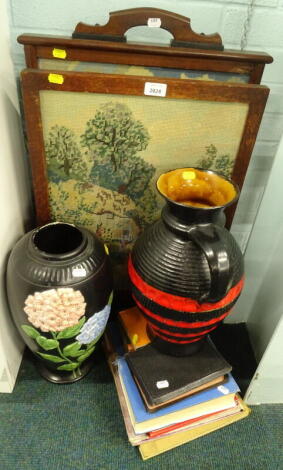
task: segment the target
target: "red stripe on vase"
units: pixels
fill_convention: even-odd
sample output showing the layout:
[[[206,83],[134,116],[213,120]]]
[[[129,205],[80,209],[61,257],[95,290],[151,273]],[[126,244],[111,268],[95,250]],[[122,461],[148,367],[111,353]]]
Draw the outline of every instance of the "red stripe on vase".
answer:
[[[222,315],[218,317],[205,322],[196,322],[192,323],[180,321],[175,321],[156,314],[147,309],[136,299],[134,295],[133,296],[133,297],[137,305],[140,309],[146,313],[146,315],[160,322],[171,326],[175,326],[183,328],[198,328],[207,326],[215,324],[219,322],[225,318],[230,312],[230,310]]]
[[[140,276],[135,269],[132,262],[131,257],[129,257],[128,268],[129,275],[132,282],[138,290],[140,290],[144,296],[169,309],[172,309],[180,311],[194,313],[206,312],[223,308],[237,298],[243,288],[244,280],[243,278],[233,287],[229,291],[224,298],[217,302],[213,303],[203,303],[201,304],[196,300],[166,293],[147,284]]]
[[[155,328],[151,328],[154,330],[155,335],[166,341],[171,343],[182,344],[187,344],[195,342],[200,340],[204,338],[198,336],[198,337],[193,339],[187,340],[183,341],[185,340],[179,341],[181,340],[175,340],[170,338],[166,336],[161,334]]]
[[[199,336],[208,334],[210,332],[215,329],[218,325],[213,326],[213,327],[208,329],[204,331],[193,333],[180,333],[172,332],[168,330],[165,330],[148,321],[149,325],[156,330],[162,334],[163,333],[167,335],[176,337],[185,338],[183,339],[187,338]]]

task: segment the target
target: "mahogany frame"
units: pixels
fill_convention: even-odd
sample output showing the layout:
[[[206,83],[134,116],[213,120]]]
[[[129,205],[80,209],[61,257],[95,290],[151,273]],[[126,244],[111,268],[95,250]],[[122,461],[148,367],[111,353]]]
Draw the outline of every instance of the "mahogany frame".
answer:
[[[59,75],[64,79],[62,84],[50,83],[49,76],[53,71],[25,69],[21,75],[21,80],[23,96],[23,103],[30,160],[32,172],[37,221],[39,225],[44,224],[50,221],[50,216],[48,196],[48,184],[41,115],[40,100],[40,90],[47,90],[113,94],[144,96],[144,87],[149,77],[118,75],[111,75],[82,72],[63,72]],[[232,178],[240,188],[242,187],[268,95],[270,90],[265,86],[195,80],[188,80],[154,77],[154,83],[167,83],[167,93],[165,98],[155,97],[156,100],[174,98],[210,101],[247,103],[249,107],[246,120],[233,171]],[[236,204],[226,210],[227,226],[231,224]]]
[[[90,62],[171,68],[189,70],[198,70],[239,74],[246,74],[250,77],[248,83],[259,84],[266,64],[272,63],[273,59],[270,55],[262,52],[252,52],[229,50],[223,50],[222,40],[219,34],[208,35],[195,33],[191,28],[189,18],[170,12],[154,8],[134,8],[110,13],[110,18],[108,24],[102,26],[98,25],[94,26],[78,23],[73,34],[73,38],[25,34],[18,36],[18,42],[24,46],[26,65],[30,68],[39,68],[39,59],[51,59]],[[127,30],[134,26],[147,24],[148,18],[160,18],[162,22],[162,28],[172,33],[174,39],[169,46],[164,46],[127,43],[125,34]],[[63,51],[64,57],[58,58],[53,52],[59,49]]]

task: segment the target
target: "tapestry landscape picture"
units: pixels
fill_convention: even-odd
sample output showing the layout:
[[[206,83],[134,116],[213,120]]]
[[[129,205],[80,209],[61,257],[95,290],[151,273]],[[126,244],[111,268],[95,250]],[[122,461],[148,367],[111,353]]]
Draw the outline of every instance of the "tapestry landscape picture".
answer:
[[[239,146],[247,114],[248,106],[242,103],[230,103],[184,99],[167,99],[151,97],[51,91],[40,91],[40,98],[49,189],[49,197],[52,219],[71,223],[88,228],[105,241],[116,264],[122,264],[137,237],[146,226],[158,218],[163,202],[155,187],[156,180],[161,173],[179,167],[195,166],[205,168],[212,168],[227,176],[231,175]]]

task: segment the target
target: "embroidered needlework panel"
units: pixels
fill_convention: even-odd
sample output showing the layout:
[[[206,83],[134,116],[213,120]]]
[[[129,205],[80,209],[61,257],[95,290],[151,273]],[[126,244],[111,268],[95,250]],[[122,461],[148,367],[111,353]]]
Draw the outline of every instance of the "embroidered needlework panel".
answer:
[[[39,61],[39,68],[43,70],[54,70],[69,71],[90,72],[112,74],[119,74],[156,77],[162,78],[162,77],[186,79],[229,82],[240,83],[248,83],[249,79],[249,74],[239,73],[223,72],[200,70],[191,70],[170,68],[147,66],[115,64],[93,62],[73,61],[40,58]]]
[[[156,181],[160,174],[175,168],[195,166],[207,169],[215,169],[242,186],[269,90],[262,86],[199,80],[185,80],[155,77],[153,84],[167,89],[164,97],[144,95],[152,86],[149,79],[143,76],[109,75],[84,72],[62,72],[26,69],[21,75],[27,135],[32,172],[35,202],[38,225],[53,220],[64,221],[89,228],[107,243],[115,265],[125,274],[125,261],[136,239],[146,226],[157,219],[164,204],[156,189]],[[234,215],[226,212],[231,221]]]
[[[41,112],[48,179],[49,199],[52,220],[69,222],[86,227],[98,235],[108,244],[113,257],[117,260],[131,249],[134,242],[145,226],[157,219],[164,202],[158,195],[155,187],[156,181],[161,173],[177,167],[195,166],[205,168],[214,168],[229,177],[232,173],[248,111],[248,104],[178,99],[163,100],[153,97],[67,92],[45,90],[40,92]]]

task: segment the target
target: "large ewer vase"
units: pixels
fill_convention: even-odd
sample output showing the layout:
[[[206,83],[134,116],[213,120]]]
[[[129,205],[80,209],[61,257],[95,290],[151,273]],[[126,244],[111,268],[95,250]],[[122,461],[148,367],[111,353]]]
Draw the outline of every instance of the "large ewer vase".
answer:
[[[166,201],[160,220],[146,229],[136,242],[131,254],[128,267],[134,300],[147,319],[149,330],[154,340],[153,344],[164,352],[173,355],[187,355],[196,352],[201,346],[207,334],[211,332],[222,322],[232,309],[242,290],[244,269],[242,253],[231,233],[224,227],[223,210],[238,198],[239,192],[235,184],[215,172],[192,168],[185,168],[166,173],[160,176],[157,183],[157,188]]]

